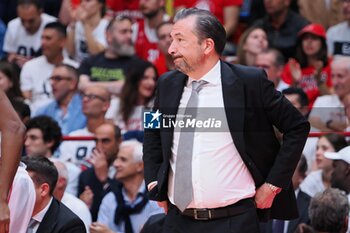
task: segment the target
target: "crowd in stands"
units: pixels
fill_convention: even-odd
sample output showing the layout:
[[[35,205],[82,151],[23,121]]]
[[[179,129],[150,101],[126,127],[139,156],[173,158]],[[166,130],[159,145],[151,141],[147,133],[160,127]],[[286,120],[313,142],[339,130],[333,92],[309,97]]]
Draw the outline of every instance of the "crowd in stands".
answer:
[[[312,127],[311,132],[322,132],[326,134],[308,139],[293,179],[293,183],[299,210],[299,218],[291,221],[275,219],[261,225],[261,232],[268,233],[318,232],[349,233],[350,169],[349,137],[338,133],[350,131],[350,0],[127,0],[19,0],[15,1],[3,0],[0,5],[0,89],[4,91],[18,114],[27,128],[23,152],[23,162],[18,169],[12,192],[11,210],[22,224],[11,225],[10,233],[21,232],[26,228],[39,232],[57,232],[48,230],[55,223],[62,232],[116,233],[161,232],[161,225],[164,220],[163,209],[147,198],[147,190],[143,175],[142,151],[143,131],[143,110],[152,108],[158,79],[163,73],[176,69],[168,49],[172,41],[170,34],[173,26],[172,15],[183,8],[195,7],[211,11],[223,24],[227,34],[227,40],[222,60],[236,64],[264,69],[270,81],[309,121]],[[62,141],[62,136],[90,136],[95,140]],[[276,131],[277,138],[281,138],[284,134]],[[20,196],[16,193],[28,193],[27,197]]]

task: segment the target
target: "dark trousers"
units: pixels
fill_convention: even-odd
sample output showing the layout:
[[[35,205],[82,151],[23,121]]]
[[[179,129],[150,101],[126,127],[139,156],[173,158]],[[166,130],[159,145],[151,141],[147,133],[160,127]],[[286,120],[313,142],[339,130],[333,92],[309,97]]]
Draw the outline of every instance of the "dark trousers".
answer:
[[[168,213],[166,217],[165,222],[163,228],[163,233],[260,233],[258,218],[256,208],[252,200],[248,200],[252,203],[247,208],[245,212],[241,214],[218,219],[210,220],[196,220],[191,217],[186,216],[182,215],[180,211],[174,206],[170,205]]]

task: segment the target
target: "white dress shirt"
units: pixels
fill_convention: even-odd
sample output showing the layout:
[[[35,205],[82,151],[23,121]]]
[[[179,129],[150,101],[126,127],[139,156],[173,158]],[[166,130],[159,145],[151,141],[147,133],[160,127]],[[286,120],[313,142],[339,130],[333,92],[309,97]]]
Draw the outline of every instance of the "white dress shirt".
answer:
[[[220,61],[205,75],[200,79],[209,82],[204,85],[198,95],[198,109],[212,108],[213,118],[219,112],[224,115],[222,125],[226,128],[220,132],[209,132],[210,130],[199,132],[195,132],[193,148],[192,167],[193,200],[187,208],[214,208],[221,207],[233,204],[243,199],[255,196],[255,186],[253,178],[245,165],[234,144],[229,130],[227,124],[227,118],[224,109],[224,104],[221,77],[221,69]],[[176,128],[174,132],[172,151],[172,157],[170,161],[170,167],[168,192],[169,200],[174,203],[174,176],[180,133]],[[179,106],[179,111],[186,108],[189,99],[192,91],[192,83],[193,79],[189,77],[187,84],[184,88]]]

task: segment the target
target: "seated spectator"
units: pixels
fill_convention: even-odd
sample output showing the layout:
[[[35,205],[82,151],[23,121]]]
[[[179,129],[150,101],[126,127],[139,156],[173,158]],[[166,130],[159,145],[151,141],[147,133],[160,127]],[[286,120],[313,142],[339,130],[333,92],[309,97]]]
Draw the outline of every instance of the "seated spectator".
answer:
[[[317,99],[310,114],[309,120],[312,127],[312,131],[321,131],[325,132],[334,131],[343,131],[346,127],[346,117],[344,111],[344,107],[342,102],[345,96],[350,93],[350,58],[340,58],[334,60],[331,66],[331,70],[333,86],[335,94],[322,96]]]
[[[62,63],[71,65],[76,67],[77,63],[64,56],[64,48],[66,41],[66,31],[65,26],[58,22],[53,22],[46,25],[42,33],[41,47],[42,49],[42,55],[29,61],[23,67],[20,74],[21,89],[26,100],[30,105],[32,113],[35,113],[38,109],[46,104],[53,99],[51,85],[50,87],[49,79],[54,68]]]
[[[253,66],[256,65],[256,59],[257,55],[268,48],[268,42],[266,33],[261,27],[257,27],[253,26],[253,27],[249,28],[244,32],[240,38],[238,45],[237,52],[237,63],[243,65]]]
[[[105,115],[110,105],[110,94],[105,88],[97,86],[88,86],[82,94],[83,97],[82,110],[87,119],[87,125],[84,129],[79,129],[70,133],[69,136],[93,136],[95,133],[97,128],[106,122]],[[60,154],[59,159],[65,161],[70,161],[83,169],[87,167],[92,167],[89,161],[91,158],[92,151],[95,146],[95,141],[66,141],[61,144],[60,149]]]
[[[56,20],[57,19],[42,12],[42,6],[39,0],[17,0],[17,13],[18,17],[12,20],[8,23],[8,27],[5,36],[4,44],[3,49],[8,55],[7,60],[12,63],[16,63],[20,68],[30,59],[41,55],[41,36],[45,25]]]
[[[112,192],[108,193],[103,199],[99,210],[97,222],[91,225],[91,230],[94,230],[100,227],[100,224],[105,226],[114,232],[140,232],[143,225],[151,215],[157,214],[163,212],[156,202],[148,200],[146,192],[146,187],[143,174],[143,163],[142,158],[143,154],[142,149],[142,145],[140,142],[131,140],[132,141],[125,141],[120,144],[120,149],[116,158],[113,164],[117,171],[115,179],[121,183],[113,189],[112,187]]]
[[[340,24],[335,25],[328,29],[327,34],[327,39],[328,53],[331,55],[337,55],[350,56],[350,26],[349,28],[350,22],[350,5],[348,0],[343,0],[339,1],[342,5],[341,10],[343,14],[343,20],[345,21],[338,23]]]
[[[278,1],[264,1],[265,11],[266,9],[266,14],[263,18],[258,20],[254,22],[254,25],[260,26],[264,29],[267,34],[268,39],[270,47],[278,49],[284,56],[286,60],[295,55],[297,40],[297,35],[300,30],[308,24],[307,20],[301,16],[297,13],[292,11],[289,6],[290,6],[291,0],[280,0]]]
[[[331,178],[331,183],[333,188],[337,188],[342,190],[345,191],[348,196],[349,201],[350,203],[350,169],[350,146],[346,146],[339,151],[337,152],[326,152],[325,155],[326,158],[333,160],[333,170]]]
[[[174,0],[174,7],[176,12],[184,8],[190,8],[195,7],[199,9],[203,9],[209,11],[215,15],[225,28],[226,32],[227,38],[230,38],[234,33],[238,24],[240,8],[243,2],[242,0],[232,0],[228,1],[222,0],[205,0],[207,1],[199,0]]]
[[[312,226],[316,233],[345,233],[348,227],[349,211],[349,203],[345,194],[341,191],[337,189],[330,188],[320,193],[319,193],[313,198],[311,200],[309,208],[309,214]]]
[[[90,55],[94,55],[98,53],[103,51],[106,46],[106,42],[105,31],[108,24],[108,20],[102,18],[105,12],[105,0],[82,0],[77,8],[71,8],[71,22],[68,28],[68,33],[67,48],[69,55],[79,62],[86,58]]]
[[[82,98],[78,91],[78,74],[77,70],[73,66],[62,64],[55,67],[50,78],[54,100],[47,105],[40,108],[38,110],[34,115],[36,116],[43,115],[49,116],[56,120],[60,126],[64,135],[66,135],[75,130],[80,129],[86,126],[86,118],[82,111]]]
[[[308,100],[306,93],[300,88],[290,87],[288,88],[283,90],[282,93],[293,105],[296,108],[306,117],[308,117],[309,112],[308,103],[309,103]]]
[[[93,150],[91,157],[91,161],[92,167],[81,173],[79,180],[79,185],[78,194],[79,198],[85,202],[90,209],[93,221],[96,221],[100,205],[103,198],[117,182],[113,179],[115,175],[115,170],[112,165],[117,155],[121,141],[121,133],[119,127],[106,123],[101,125],[96,129],[95,134],[96,149]]]
[[[17,100],[23,100],[23,96],[20,88],[19,81],[19,77],[17,72],[13,66],[13,65],[9,63],[4,61],[0,61],[0,89],[4,91],[9,99],[11,101],[16,99]]]
[[[119,99],[114,99],[111,103],[111,107],[107,113],[106,116],[107,119],[112,119],[116,125],[117,125],[121,128],[123,133],[128,131],[139,130],[137,131],[143,130],[143,125],[142,112],[144,107],[150,107],[155,93],[156,81],[158,77],[156,69],[151,63],[144,61],[134,66],[130,72],[123,87],[121,94]]]
[[[326,29],[339,23],[343,20],[342,9],[342,1],[315,0],[312,1],[298,0],[298,4],[299,10],[300,15],[306,18],[309,22],[320,24]]]
[[[41,233],[39,232],[52,233],[60,232],[75,233],[84,233],[86,232],[84,224],[81,219],[70,210],[63,204],[53,197],[53,193],[58,179],[58,172],[53,163],[44,157],[38,157],[34,158],[27,158],[24,160],[27,166],[27,170],[33,181],[35,186],[36,196],[36,200],[31,221],[26,232],[34,232]]]
[[[158,39],[158,41],[159,57],[155,60],[154,64],[156,67],[159,75],[163,75],[162,74],[171,70],[174,70],[175,68],[174,62],[172,57],[168,52],[168,50],[172,41],[170,34],[171,30],[172,30],[173,24],[173,23],[169,21],[167,22],[163,22],[157,27],[156,31]]]
[[[260,52],[256,54],[255,61],[255,66],[262,68],[266,71],[268,79],[273,82],[275,87],[277,91],[282,91],[289,87],[289,85],[282,80],[281,77],[284,65],[284,58],[282,54],[276,49],[271,49],[271,48]]]
[[[331,187],[331,175],[333,171],[332,160],[326,158],[324,154],[327,152],[336,152],[348,145],[343,135],[336,134],[332,133],[333,134],[327,134],[320,137],[317,143],[315,163],[315,170],[308,174],[304,181],[300,185],[300,189],[307,194],[312,197],[318,192],[321,192],[330,187]]]
[[[53,160],[52,163],[53,162],[58,172],[58,178],[56,186],[54,190],[53,195],[58,201],[60,201],[66,206],[81,219],[84,223],[86,230],[86,232],[89,232],[89,226],[91,225],[92,221],[90,212],[88,208],[85,203],[75,196],[65,191],[68,183],[69,177],[69,176],[67,168],[64,163],[61,162],[57,160]]]
[[[61,130],[57,122],[51,118],[46,116],[40,116],[30,119],[27,123],[27,129],[25,143],[24,143],[26,155],[29,157],[33,157],[42,156],[49,158],[55,157],[54,155],[61,142],[62,138]],[[80,169],[73,164],[68,162],[65,162],[69,172],[69,185],[68,183],[67,191],[75,195],[77,194],[78,177],[80,173]]]
[[[310,110],[312,107],[314,102],[318,96],[326,95],[331,93],[332,82],[331,77],[331,61],[327,56],[326,34],[324,28],[318,24],[310,24],[303,28],[298,34],[298,39],[296,49],[296,54],[295,59],[290,59],[285,68],[282,74],[282,79],[287,83],[293,86],[302,88],[308,96]]]
[[[79,69],[80,76],[79,79],[79,89],[83,91],[86,88],[90,86],[101,86],[107,89],[111,94],[119,95],[124,82],[127,71],[133,66],[133,63],[139,61],[135,56],[135,52],[134,45],[131,39],[132,29],[132,23],[131,19],[125,16],[119,16],[112,20],[107,26],[106,33],[107,46],[105,51],[97,54],[88,58],[83,61]]]
[[[139,5],[143,18],[137,21],[133,26],[133,40],[135,45],[136,55],[142,59],[154,63],[159,56],[158,43],[158,39],[156,33],[156,28],[163,22],[169,21],[169,17],[166,13],[164,8],[165,6],[165,0],[146,1],[148,0],[140,0]]]

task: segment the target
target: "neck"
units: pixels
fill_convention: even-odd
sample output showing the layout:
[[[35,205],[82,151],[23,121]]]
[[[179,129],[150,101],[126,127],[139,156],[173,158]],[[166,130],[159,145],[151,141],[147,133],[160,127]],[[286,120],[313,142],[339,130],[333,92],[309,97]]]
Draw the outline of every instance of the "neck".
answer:
[[[323,170],[322,174],[322,178],[324,185],[325,183],[326,188],[330,187],[331,181],[332,169],[328,169],[326,170],[327,169]]]
[[[159,10],[157,14],[155,16],[151,18],[147,18],[145,19],[145,23],[147,23],[150,28],[155,29],[163,20],[164,12],[163,10]]]
[[[38,201],[36,202],[35,207],[33,211],[32,216],[34,216],[44,209],[49,203],[51,198],[50,194],[49,196],[42,198],[38,203]]]
[[[281,26],[286,20],[288,12],[288,9],[286,9],[282,11],[274,14],[272,15],[270,15],[270,20],[273,27],[278,29],[278,28],[282,27]]]
[[[108,58],[113,59],[118,58],[118,54],[116,54],[110,46],[112,45],[107,46],[107,47],[104,54],[105,54],[105,57]]]
[[[46,57],[48,62],[51,64],[55,65],[56,66],[62,63],[64,58],[62,54],[62,51],[60,54],[56,56],[51,58],[47,57]]]
[[[64,188],[60,188],[56,187],[53,194],[55,198],[59,201],[61,201],[63,197],[65,189],[65,186]]]
[[[63,98],[61,99],[63,100],[58,101],[58,104],[62,111],[63,111],[64,114],[64,116],[67,111],[68,106],[73,97],[75,93],[76,92],[70,92]]]
[[[101,19],[101,15],[100,14],[96,14],[92,16],[87,20],[86,24],[87,23],[91,28],[96,28],[99,23]]]
[[[316,67],[317,63],[319,60],[314,56],[308,56],[307,60],[310,67],[311,66]]]
[[[127,181],[123,182],[123,186],[125,190],[126,194],[131,201],[134,201],[136,198],[141,185],[142,185],[143,181],[143,176],[138,174],[134,176],[130,178],[129,177]]]
[[[245,57],[246,61],[246,65],[250,66],[254,66],[255,64],[256,58],[256,54],[255,54],[248,52],[247,52]]]
[[[206,60],[207,58],[206,62],[203,62],[202,65],[195,70],[188,72],[188,76],[196,80],[198,80],[201,78],[213,68],[219,60],[219,56],[214,56],[205,58]]]
[[[145,105],[146,99],[145,97],[139,95],[137,100],[137,104],[138,106],[143,105]]]
[[[104,115],[102,116],[100,116],[96,118],[90,118],[92,117],[87,118],[87,127],[88,131],[94,134],[97,127],[98,127],[104,123],[105,123],[105,120]]]
[[[166,66],[169,71],[172,70],[176,69],[175,68],[175,64],[174,66],[173,58],[169,55],[166,55],[165,58],[166,62]]]

